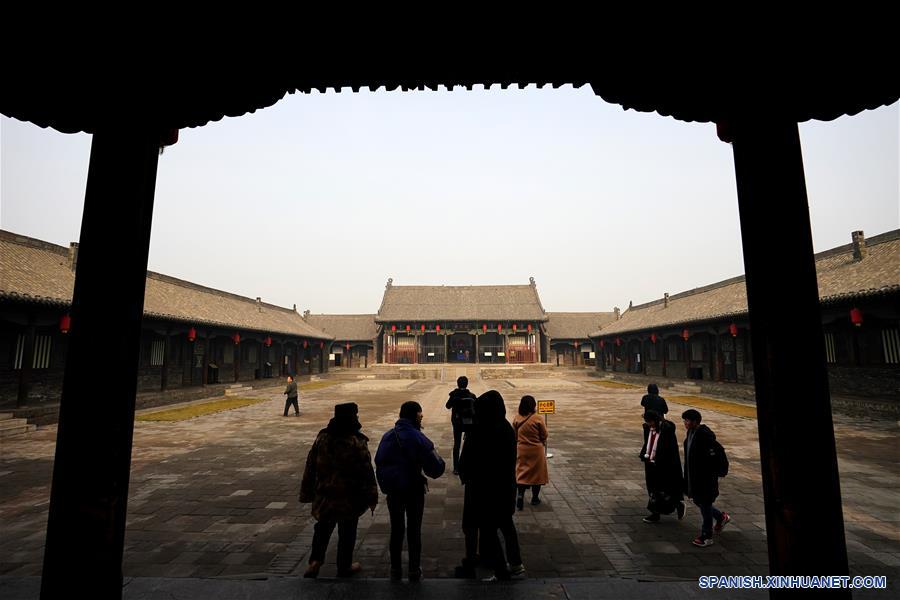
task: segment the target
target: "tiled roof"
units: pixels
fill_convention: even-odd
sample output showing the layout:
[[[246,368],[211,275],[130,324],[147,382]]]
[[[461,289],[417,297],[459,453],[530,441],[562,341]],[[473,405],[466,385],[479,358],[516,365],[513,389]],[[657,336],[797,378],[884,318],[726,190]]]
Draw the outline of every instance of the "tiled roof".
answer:
[[[512,320],[531,321],[547,321],[547,316],[542,307],[535,285],[477,286],[395,286],[388,283],[381,307],[375,319],[379,323],[394,321],[506,321]]]
[[[306,322],[332,336],[338,341],[373,341],[378,333],[374,314],[356,314],[348,315],[326,314],[309,314],[304,317]]]
[[[615,314],[611,312],[548,312],[549,319],[546,325],[547,335],[552,339],[586,339],[590,333],[594,332],[611,322],[615,320]]]
[[[144,316],[200,324],[204,324],[322,339],[333,337],[307,323],[295,311],[226,292],[202,286],[164,275],[148,271],[145,291]],[[68,261],[68,249],[8,232],[0,230],[0,298],[5,298],[66,306],[71,304],[75,275]]]
[[[861,260],[854,260],[852,243],[816,254],[816,267],[820,301],[825,304],[853,298],[900,292],[900,230],[894,230],[866,240],[867,255]],[[615,334],[743,315],[748,313],[745,279],[744,275],[671,296],[667,308],[663,298],[627,310],[618,321],[592,331],[592,336]]]

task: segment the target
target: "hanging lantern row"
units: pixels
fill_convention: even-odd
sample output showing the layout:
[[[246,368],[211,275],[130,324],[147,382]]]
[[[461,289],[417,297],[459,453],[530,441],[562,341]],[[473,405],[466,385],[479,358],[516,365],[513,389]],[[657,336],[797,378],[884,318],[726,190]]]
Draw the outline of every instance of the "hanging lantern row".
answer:
[[[59,323],[60,332],[64,334],[68,333],[71,327],[71,319],[70,315],[66,314],[62,316],[61,315]]]

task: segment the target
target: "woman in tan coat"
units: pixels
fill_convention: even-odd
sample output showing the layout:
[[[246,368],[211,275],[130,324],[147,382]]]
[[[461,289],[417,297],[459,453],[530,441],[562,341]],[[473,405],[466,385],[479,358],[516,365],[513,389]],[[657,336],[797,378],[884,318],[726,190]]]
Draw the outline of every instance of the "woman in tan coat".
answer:
[[[516,505],[518,510],[523,510],[525,489],[530,485],[532,490],[531,505],[540,505],[539,493],[542,485],[546,485],[549,480],[546,456],[546,445],[548,433],[542,418],[536,414],[536,401],[532,396],[526,395],[521,400],[516,418],[513,423],[517,438],[517,464],[516,468],[517,492],[517,498]]]

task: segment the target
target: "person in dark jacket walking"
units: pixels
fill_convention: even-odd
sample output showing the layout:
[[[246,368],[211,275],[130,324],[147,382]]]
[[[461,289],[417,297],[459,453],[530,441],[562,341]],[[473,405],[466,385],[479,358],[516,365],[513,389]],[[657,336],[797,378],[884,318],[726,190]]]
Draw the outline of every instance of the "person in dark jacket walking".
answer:
[[[716,508],[713,503],[719,495],[718,478],[715,468],[715,453],[714,444],[716,437],[709,427],[701,424],[701,415],[696,409],[689,409],[683,413],[682,417],[687,434],[684,443],[684,488],[688,497],[699,507],[702,517],[701,534],[691,542],[696,546],[705,547],[713,544],[713,530],[720,532],[731,520],[730,516]],[[713,519],[716,523],[714,529]]]
[[[286,395],[286,400],[284,408],[283,416],[287,418],[289,407],[293,406],[295,414],[295,417],[299,417],[298,387],[292,375],[287,375],[287,385],[283,394]]]
[[[644,462],[646,484],[649,496],[648,509],[651,513],[642,520],[647,523],[657,523],[660,519],[660,514],[670,514],[675,510],[680,521],[686,512],[683,500],[683,483],[681,462],[674,424],[664,419],[655,411],[647,410],[644,415],[643,434],[643,445],[640,452],[640,459]]]
[[[445,462],[435,451],[434,444],[420,431],[423,417],[421,404],[414,401],[407,401],[401,407],[398,420],[393,428],[385,433],[380,442],[375,458],[377,480],[382,492],[386,493],[391,525],[390,549],[391,565],[391,579],[398,580],[402,577],[401,557],[405,529],[407,535],[409,566],[408,577],[410,581],[419,581],[421,577],[421,530],[427,482],[422,473],[435,480],[445,472]]]
[[[378,491],[370,453],[367,446],[368,438],[360,432],[361,426],[358,420],[358,408],[355,402],[335,405],[334,416],[326,428],[320,431],[309,452],[302,479],[299,499],[301,503],[312,503],[312,515],[316,520],[308,567],[303,577],[316,578],[323,563],[330,538],[337,525],[338,529],[337,577],[349,577],[361,570],[360,563],[351,561],[356,539],[358,520],[368,507],[373,513],[378,502]]]
[[[657,384],[652,383],[647,386],[647,394],[642,397],[641,405],[646,410],[652,410],[664,418],[668,411],[668,407],[664,398],[659,395],[659,390]]]
[[[457,379],[457,388],[450,392],[446,407],[451,410],[451,420],[454,441],[452,454],[453,458],[453,471],[454,475],[458,474],[458,468],[461,442],[464,431],[470,429],[473,424],[475,394],[467,389],[468,383],[467,377],[462,376]]]
[[[516,487],[516,459],[517,453],[516,434],[505,417],[505,406],[501,393],[491,389],[475,401],[476,425],[467,435],[460,459],[460,476],[466,487],[463,512],[463,530],[477,526],[481,544],[481,555],[486,564],[495,571],[491,581],[511,579],[511,575],[524,573],[517,533],[512,518],[515,511]],[[510,565],[508,565],[498,538],[498,529],[503,534]],[[474,558],[468,535],[467,537],[467,559]]]

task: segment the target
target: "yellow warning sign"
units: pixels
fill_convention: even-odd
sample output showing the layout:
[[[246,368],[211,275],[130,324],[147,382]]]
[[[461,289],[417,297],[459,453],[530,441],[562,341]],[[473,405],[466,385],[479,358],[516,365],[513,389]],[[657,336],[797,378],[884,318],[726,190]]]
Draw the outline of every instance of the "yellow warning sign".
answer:
[[[537,409],[538,414],[555,414],[555,400],[550,400],[546,401],[538,401]]]

